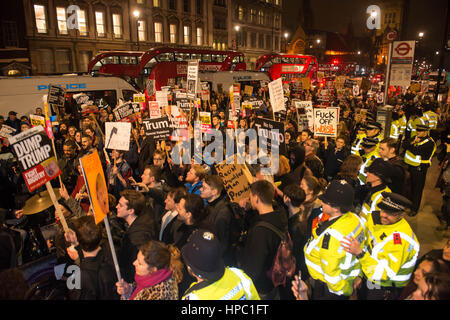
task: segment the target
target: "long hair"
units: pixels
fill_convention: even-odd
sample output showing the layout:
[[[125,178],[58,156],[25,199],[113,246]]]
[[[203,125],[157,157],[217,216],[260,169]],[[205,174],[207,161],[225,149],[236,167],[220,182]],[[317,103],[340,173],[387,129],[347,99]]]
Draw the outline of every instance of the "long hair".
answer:
[[[140,247],[140,251],[144,257],[145,262],[151,267],[156,267],[158,270],[163,269],[170,269],[176,282],[179,283],[181,282],[183,275],[183,263],[181,262],[179,249],[172,245],[167,245],[159,241],[151,240],[145,244]]]
[[[339,175],[343,178],[347,177],[353,180],[355,180],[358,176],[360,166],[363,162],[361,157],[357,155],[349,155],[344,161],[341,166],[340,169]]]

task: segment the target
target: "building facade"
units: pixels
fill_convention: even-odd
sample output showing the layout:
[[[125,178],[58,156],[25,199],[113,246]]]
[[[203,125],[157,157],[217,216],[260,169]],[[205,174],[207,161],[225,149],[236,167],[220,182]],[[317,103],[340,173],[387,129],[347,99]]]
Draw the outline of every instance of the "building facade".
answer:
[[[247,60],[247,69],[254,69],[258,57],[269,52],[278,52],[282,51],[282,0],[231,0],[228,12],[228,43],[231,48],[244,52]]]
[[[23,0],[24,11],[26,26],[26,37],[30,54],[32,74],[43,74],[77,72],[86,72],[89,62],[93,56],[102,51],[118,50],[143,51],[157,46],[190,47],[212,47],[212,1],[206,0],[83,0],[77,1],[55,0]]]

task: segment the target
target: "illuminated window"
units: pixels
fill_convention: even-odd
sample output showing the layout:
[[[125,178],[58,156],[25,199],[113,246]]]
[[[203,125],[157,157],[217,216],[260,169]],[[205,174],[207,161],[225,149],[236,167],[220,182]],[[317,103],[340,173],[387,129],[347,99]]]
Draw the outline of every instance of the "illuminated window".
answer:
[[[184,44],[189,44],[190,42],[190,27],[188,26],[184,26],[183,31],[184,29]]]
[[[138,29],[139,41],[146,41],[146,24],[144,20],[138,20]]]
[[[242,6],[239,6],[238,9],[238,19],[242,21],[243,19],[244,21],[244,10]]]
[[[121,38],[122,36],[122,30],[121,15],[119,14],[113,14],[113,27],[114,37],[117,38]]]
[[[79,31],[81,36],[87,36],[88,33],[87,32],[86,11],[84,10],[79,10],[78,13],[78,21]]]
[[[96,24],[97,36],[100,37],[104,37],[105,35],[105,28],[104,13],[100,11],[96,11],[95,14]]]
[[[264,24],[264,13],[263,11],[259,11],[258,16],[258,23],[262,25]]]
[[[177,27],[177,25],[175,24],[170,24],[169,28],[170,34],[170,43],[176,43]]]
[[[34,5],[35,19],[37,31],[39,33],[47,33],[47,27],[46,16],[45,7],[41,5],[35,5],[37,4]]]
[[[256,23],[256,9],[251,9],[250,13],[251,15],[251,21],[252,23]]]
[[[202,45],[203,33],[202,28],[197,28],[197,45]]]
[[[155,42],[161,42],[163,41],[163,37],[162,24],[161,22],[156,22],[154,23],[155,35]]]
[[[153,0],[153,7],[160,7],[161,5],[160,4],[160,0]]]
[[[57,7],[56,9],[57,19],[58,29],[60,34],[68,34],[67,23],[66,9],[62,7]]]

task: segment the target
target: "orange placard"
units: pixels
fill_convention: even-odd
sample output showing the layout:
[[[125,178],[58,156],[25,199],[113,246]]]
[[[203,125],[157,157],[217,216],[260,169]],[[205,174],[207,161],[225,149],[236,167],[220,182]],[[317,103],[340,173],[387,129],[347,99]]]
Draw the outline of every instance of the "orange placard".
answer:
[[[105,177],[97,150],[92,153],[81,158],[80,162],[84,179],[86,184],[89,197],[93,210],[96,224],[100,223],[106,216],[109,211],[108,192]]]

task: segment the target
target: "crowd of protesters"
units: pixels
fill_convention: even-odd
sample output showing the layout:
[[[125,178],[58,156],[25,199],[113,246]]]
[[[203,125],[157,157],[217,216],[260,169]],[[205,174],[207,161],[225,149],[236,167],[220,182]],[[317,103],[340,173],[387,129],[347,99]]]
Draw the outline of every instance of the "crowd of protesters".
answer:
[[[415,205],[409,200],[412,190],[407,167],[402,160],[410,138],[406,133],[401,137],[373,140],[381,131],[380,123],[376,121],[377,102],[363,90],[360,96],[332,97],[326,104],[341,108],[336,138],[315,137],[309,129],[299,127],[297,113],[291,99],[312,100],[314,106],[322,104],[318,90],[303,91],[288,98],[286,114],[274,116],[268,101],[268,91],[254,89],[253,97],[265,101],[260,109],[239,116],[237,123],[243,129],[254,128],[255,117],[275,118],[284,123],[286,150],[280,151],[278,171],[271,176],[262,175],[262,164],[247,164],[253,178],[250,185],[250,197],[233,205],[213,164],[197,163],[194,154],[191,164],[175,164],[171,156],[176,141],[156,141],[146,136],[141,119],[148,117],[148,110],[133,124],[129,151],[105,149],[105,122],[114,121],[111,105],[100,109],[98,113],[85,115],[71,103],[59,110],[58,125],[54,127],[55,147],[63,185],[56,178],[51,184],[60,191],[60,203],[70,228],[65,234],[59,226],[57,234],[41,247],[43,251],[55,250],[59,264],[66,264],[66,272],[60,281],[66,282],[69,276],[67,266],[78,265],[81,271],[81,287],[62,291],[65,298],[77,300],[120,299],[152,300],[203,299],[420,299],[449,299],[450,242],[439,252],[432,252],[418,259],[419,243],[403,216]],[[27,199],[31,197],[9,145],[4,138],[0,162],[2,223],[1,270],[2,298],[24,299],[27,288],[16,266],[25,250],[16,250],[19,245],[9,244],[12,233],[20,231],[21,221],[28,219],[38,225],[55,222],[54,212],[23,217],[21,211]],[[448,133],[450,121],[448,105],[426,95],[408,92],[390,97],[388,103],[393,106],[393,121],[405,116],[407,121],[422,117],[424,111],[433,109],[439,122],[431,134],[438,147],[437,156],[442,171],[437,185],[444,196],[440,230],[447,230],[449,215]],[[109,195],[109,221],[122,279],[117,278],[104,224],[95,224],[79,160],[94,150],[98,151],[104,171]],[[409,233],[409,267],[389,265],[384,271],[377,268],[384,263],[372,257],[373,242],[372,227],[377,231],[377,225],[401,224]],[[292,242],[296,269],[277,286],[269,275],[281,241],[279,233],[288,232]],[[210,102],[201,101],[200,111],[211,111],[213,128],[226,133],[229,104],[228,96],[211,92]],[[22,132],[31,128],[30,119],[11,110],[0,122]],[[376,149],[382,161],[372,160],[368,164],[365,157]],[[365,282],[382,283],[376,295]],[[370,269],[371,262],[379,272],[384,276],[377,278]],[[22,231],[19,243],[29,239]],[[42,108],[36,108],[36,115],[43,115]],[[335,237],[337,229],[345,237]],[[11,225],[6,221],[20,221]]]

